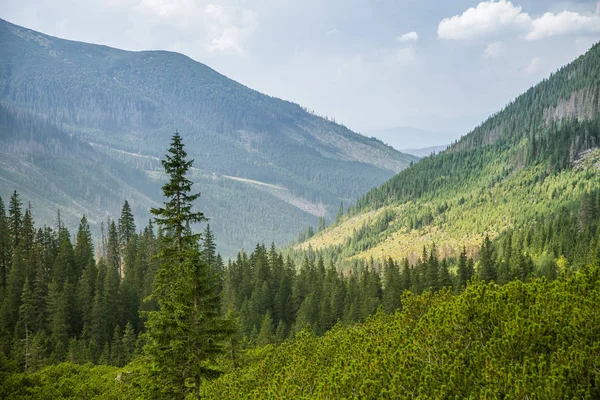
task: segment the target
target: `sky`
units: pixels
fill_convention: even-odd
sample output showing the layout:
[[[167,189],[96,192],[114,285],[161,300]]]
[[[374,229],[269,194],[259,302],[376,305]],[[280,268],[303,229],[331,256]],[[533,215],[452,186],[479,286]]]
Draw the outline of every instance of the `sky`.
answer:
[[[439,133],[439,144],[446,144],[466,133],[528,88],[586,51],[600,39],[600,2],[596,0],[555,1],[551,0],[304,0],[300,1],[274,0],[1,0],[0,18],[54,36],[131,50],[163,49],[182,53],[253,89],[297,103],[362,133],[369,134],[395,127],[414,127]]]

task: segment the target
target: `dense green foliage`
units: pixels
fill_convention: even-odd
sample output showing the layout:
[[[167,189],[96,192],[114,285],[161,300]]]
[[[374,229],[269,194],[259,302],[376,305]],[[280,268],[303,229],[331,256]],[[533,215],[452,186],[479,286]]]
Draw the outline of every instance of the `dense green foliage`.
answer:
[[[584,195],[575,211],[563,210],[546,219],[540,219],[526,227],[508,230],[493,241],[486,237],[472,259],[464,247],[457,257],[443,258],[434,243],[429,249],[424,248],[418,260],[412,266],[408,259],[396,260],[356,260],[349,266],[336,265],[330,260],[326,262],[327,252],[300,252],[295,258],[302,256],[298,266],[290,255],[285,256],[273,247],[269,250],[259,244],[250,256],[243,252],[226,266],[224,277],[224,305],[240,317],[240,333],[251,343],[276,343],[294,335],[309,325],[315,335],[322,335],[339,321],[347,325],[363,321],[381,305],[388,313],[400,308],[400,296],[406,290],[419,294],[431,289],[436,292],[446,286],[459,293],[474,276],[485,282],[493,281],[502,284],[517,280],[525,281],[538,277],[552,280],[569,268],[581,268],[587,265],[598,265],[600,261],[600,190]]]
[[[183,55],[164,51],[129,52],[101,46],[63,40],[0,21],[0,111],[26,120],[27,129],[0,123],[0,178],[0,195],[6,197],[15,186],[38,210],[51,209],[38,217],[41,222],[50,223],[57,204],[61,204],[67,225],[76,226],[76,216],[86,213],[92,224],[103,219],[106,211],[117,217],[124,196],[141,219],[146,220],[148,210],[160,201],[160,194],[151,180],[162,178],[159,158],[173,128],[187,132],[188,153],[196,160],[193,179],[208,189],[202,208],[218,222],[212,227],[220,238],[219,249],[232,256],[239,248],[251,246],[257,241],[275,241],[282,245],[293,239],[300,227],[313,223],[319,215],[334,215],[340,200],[351,201],[392,176],[417,158],[400,153],[376,140],[359,135],[338,124],[310,113],[295,104],[258,93]],[[82,151],[74,153],[63,141],[43,138],[47,130],[58,131]],[[92,168],[98,159],[108,159],[109,168]],[[22,171],[13,167],[20,164],[26,166]]]
[[[9,364],[11,369],[33,372],[48,364],[53,364],[68,360],[75,363],[92,363],[122,366],[131,361],[137,348],[138,334],[144,330],[143,321],[139,317],[139,309],[154,309],[154,303],[141,301],[151,293],[158,263],[153,257],[158,251],[161,245],[152,224],[137,233],[127,206],[122,207],[124,211],[118,228],[114,220],[107,221],[107,232],[102,231],[97,260],[87,218],[83,216],[73,244],[69,230],[64,226],[59,213],[55,229],[45,226],[35,230],[31,207],[24,210],[16,190],[11,197],[7,215],[0,197],[0,237],[2,241],[0,248],[0,275],[4,277],[0,289],[0,344],[3,357],[12,360]]]
[[[437,399],[448,398],[597,398],[600,394],[599,378],[600,340],[598,305],[600,301],[600,276],[598,267],[568,272],[553,282],[538,279],[525,283],[517,281],[501,287],[481,282],[470,285],[459,296],[446,291],[415,296],[409,293],[403,297],[402,311],[391,315],[380,312],[363,323],[349,328],[336,327],[321,338],[314,337],[309,331],[303,331],[293,340],[268,350],[260,360],[206,385],[204,392],[206,398],[256,399],[279,398],[366,398],[370,399],[409,398]]]
[[[203,398],[254,398],[259,399],[280,398],[518,398],[538,396],[542,398],[597,398],[599,394],[598,377],[600,354],[599,319],[600,277],[598,266],[576,270],[567,270],[556,280],[535,279],[525,283],[516,281],[503,286],[474,281],[458,296],[447,290],[435,293],[427,292],[418,297],[407,292],[402,298],[402,310],[392,314],[379,312],[364,323],[350,327],[336,326],[322,337],[316,337],[308,330],[301,331],[296,337],[277,346],[269,345],[254,354],[244,364],[218,379],[204,384],[202,390]],[[150,379],[143,363],[135,362],[124,368],[69,364],[47,367],[35,373],[4,374],[0,395],[6,399],[81,398],[147,398],[155,383]]]

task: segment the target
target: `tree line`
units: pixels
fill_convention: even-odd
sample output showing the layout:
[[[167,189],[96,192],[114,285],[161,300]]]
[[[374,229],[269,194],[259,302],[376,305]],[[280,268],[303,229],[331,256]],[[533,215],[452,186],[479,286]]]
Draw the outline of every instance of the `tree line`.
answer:
[[[166,202],[151,211],[155,218],[138,230],[129,202],[125,201],[119,218],[102,225],[99,243],[94,246],[88,220],[83,216],[74,238],[57,215],[56,227],[36,227],[31,206],[24,207],[18,193],[14,191],[6,206],[0,198],[0,373],[33,373],[49,365],[64,363],[122,366],[144,364],[143,375],[152,379],[148,396],[171,398],[189,394],[198,397],[206,379],[216,378],[223,370],[247,366],[252,347],[280,343],[308,332],[320,337],[339,324],[348,326],[365,321],[380,309],[390,315],[406,307],[400,299],[408,293],[462,292],[473,283],[528,281],[543,278],[550,281],[572,273],[587,265],[600,265],[600,192],[584,193],[576,210],[563,209],[552,218],[541,218],[527,226],[511,229],[492,239],[486,236],[478,251],[470,255],[464,247],[457,258],[442,257],[435,244],[423,249],[420,259],[411,264],[408,259],[356,260],[348,268],[325,253],[310,251],[296,252],[258,244],[250,254],[243,251],[225,264],[215,249],[215,238],[208,223],[201,234],[194,230],[208,219],[193,207],[200,194],[194,193],[187,172],[192,164],[177,133],[162,164],[169,179],[162,188]]]

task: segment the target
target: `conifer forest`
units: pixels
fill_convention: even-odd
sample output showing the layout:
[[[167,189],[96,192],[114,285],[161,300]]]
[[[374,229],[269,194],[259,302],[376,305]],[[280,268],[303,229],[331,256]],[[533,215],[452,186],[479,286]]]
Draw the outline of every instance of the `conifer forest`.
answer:
[[[526,91],[440,152],[418,159],[295,104],[256,92],[178,53],[128,51],[55,38],[0,20],[0,315],[0,399],[587,399],[600,399],[600,42]],[[491,0],[440,23],[439,36],[458,19],[496,7],[514,7],[512,2]],[[401,46],[421,40],[415,31],[398,37]],[[600,7],[595,14],[576,14],[583,18],[600,18]]]

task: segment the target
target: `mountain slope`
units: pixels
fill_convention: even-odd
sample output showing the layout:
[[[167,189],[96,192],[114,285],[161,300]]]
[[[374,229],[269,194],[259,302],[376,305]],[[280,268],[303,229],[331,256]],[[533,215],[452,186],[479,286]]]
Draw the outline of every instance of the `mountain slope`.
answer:
[[[413,261],[417,259],[423,247],[435,242],[444,257],[454,256],[463,244],[471,246],[471,254],[476,251],[484,235],[496,236],[510,228],[517,228],[553,216],[560,208],[577,213],[581,196],[600,186],[600,93],[600,45],[596,45],[586,54],[529,90],[440,154],[427,157],[365,195],[342,221],[309,241],[297,246],[297,250],[311,248],[329,251],[337,257],[407,257]]]
[[[298,105],[264,95],[248,88],[183,55],[164,51],[129,52],[107,47],[58,39],[0,20],[0,104],[4,105],[3,114],[23,114],[23,118],[41,121],[91,147],[97,153],[144,173],[144,177],[132,180],[115,176],[120,182],[111,184],[112,193],[102,206],[90,201],[97,196],[93,189],[69,197],[63,204],[84,204],[81,211],[97,219],[107,210],[114,216],[134,185],[160,179],[160,159],[174,130],[181,131],[190,155],[195,159],[196,179],[203,194],[201,209],[215,221],[213,228],[222,241],[222,250],[235,250],[241,246],[249,246],[257,240],[284,242],[292,238],[300,227],[335,211],[340,200],[349,202],[417,160],[413,156],[402,154],[376,140],[359,135],[342,126],[308,113]],[[0,195],[5,196],[18,185],[29,200],[44,204],[43,195],[23,177],[9,179],[4,166]],[[134,208],[145,209],[159,198],[151,190],[145,200],[134,200]],[[44,180],[57,183],[61,178],[52,170],[47,170]],[[79,161],[74,154],[72,176],[77,179]],[[11,146],[18,142],[10,132],[4,132],[3,137],[12,139]]]

